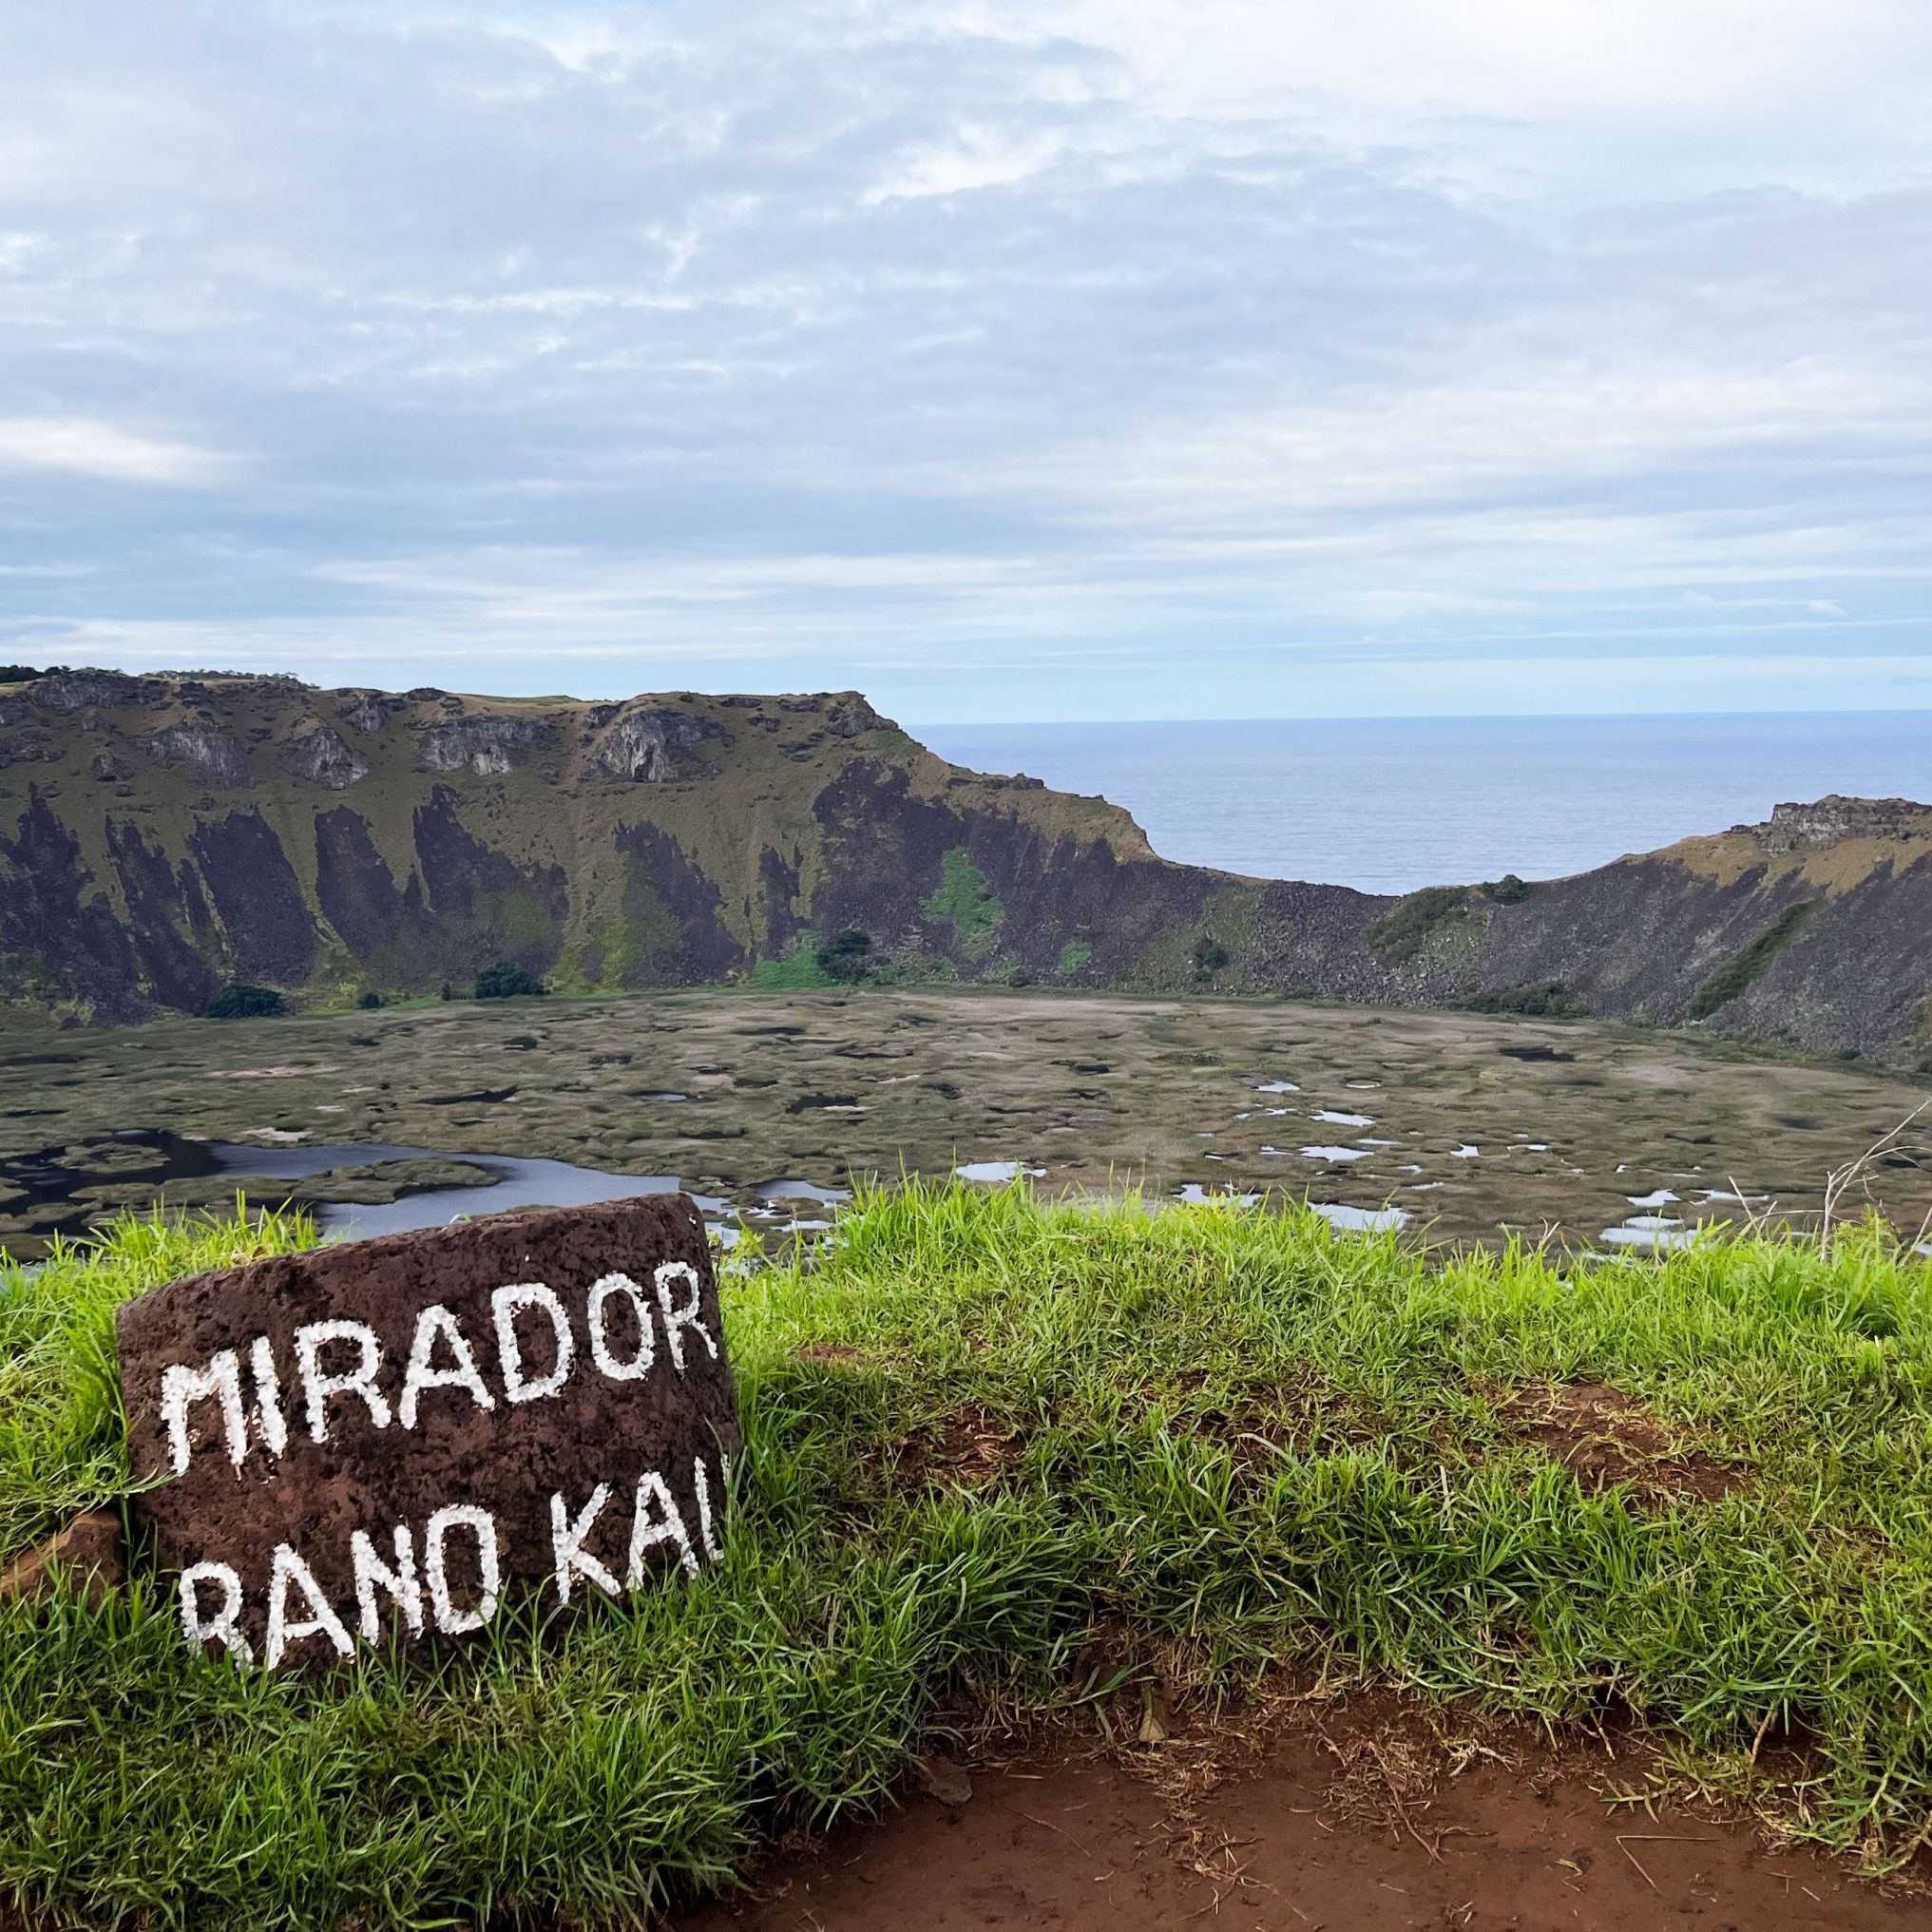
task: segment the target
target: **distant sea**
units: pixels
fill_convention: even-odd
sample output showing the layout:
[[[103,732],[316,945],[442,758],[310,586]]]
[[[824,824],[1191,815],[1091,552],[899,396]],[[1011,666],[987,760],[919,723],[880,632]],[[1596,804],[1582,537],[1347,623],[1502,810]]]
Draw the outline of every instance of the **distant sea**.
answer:
[[[915,734],[948,760],[984,771],[1031,774],[1056,789],[1101,794],[1131,812],[1163,857],[1251,874],[1339,883],[1384,893],[1517,873],[1527,879],[1563,875],[1695,834],[1765,819],[1775,803],[1838,794],[1932,800],[1932,713],[1708,717],[1220,722],[929,727]]]

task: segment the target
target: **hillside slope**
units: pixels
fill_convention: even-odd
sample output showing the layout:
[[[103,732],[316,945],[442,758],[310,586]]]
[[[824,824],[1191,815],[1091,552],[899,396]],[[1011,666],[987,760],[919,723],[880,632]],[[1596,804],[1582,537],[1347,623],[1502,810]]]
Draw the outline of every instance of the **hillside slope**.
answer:
[[[1396,901],[1329,886],[1258,881],[1158,860],[1129,815],[1105,802],[947,765],[851,693],[778,697],[660,695],[610,703],[313,688],[291,679],[62,670],[0,688],[0,997],[76,1019],[116,1022],[198,1008],[229,981],[273,985],[311,1006],[464,985],[483,964],[511,958],[570,991],[727,981],[809,965],[820,940],[851,928],[867,934],[873,966],[898,976],[1337,997],[1406,1004],[1579,1010],[1903,1061],[1918,1059],[1932,969],[1932,808],[1846,799],[1778,809],[1772,820],[1545,884],[1432,889]]]

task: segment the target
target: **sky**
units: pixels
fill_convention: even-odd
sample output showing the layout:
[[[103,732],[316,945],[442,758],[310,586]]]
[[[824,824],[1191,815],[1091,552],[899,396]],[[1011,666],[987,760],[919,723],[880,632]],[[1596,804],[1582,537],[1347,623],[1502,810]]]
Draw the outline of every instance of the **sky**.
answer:
[[[1919,0],[743,0],[720,6],[0,0],[0,658],[293,672],[316,681],[524,693],[859,688],[905,722],[1932,707],[1932,12]]]

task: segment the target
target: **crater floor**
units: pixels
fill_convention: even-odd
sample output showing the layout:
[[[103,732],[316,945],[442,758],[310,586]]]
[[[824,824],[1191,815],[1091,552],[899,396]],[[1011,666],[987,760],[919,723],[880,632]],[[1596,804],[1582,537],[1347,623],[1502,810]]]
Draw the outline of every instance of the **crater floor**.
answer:
[[[694,989],[605,999],[430,1004],[325,1016],[62,1032],[14,1020],[0,1023],[0,1245],[24,1257],[42,1253],[48,1234],[119,1207],[207,1198],[207,1182],[170,1180],[149,1154],[105,1138],[131,1129],[223,1141],[405,1143],[445,1154],[536,1155],[617,1173],[678,1175],[688,1188],[741,1203],[777,1176],[843,1187],[856,1176],[969,1168],[990,1179],[1022,1165],[1043,1190],[1143,1188],[1158,1198],[1227,1191],[1320,1202],[1342,1226],[1397,1210],[1411,1232],[1436,1240],[1496,1240],[1511,1230],[1595,1248],[1669,1245],[1704,1221],[1751,1212],[1815,1223],[1827,1176],[1903,1120],[1923,1096],[1909,1082],[1855,1066],[1765,1060],[1724,1041],[1611,1025],[1279,1002],[1177,1001],[947,987],[844,992]],[[1869,1193],[1910,1233],[1932,1198],[1911,1139],[1874,1167]]]

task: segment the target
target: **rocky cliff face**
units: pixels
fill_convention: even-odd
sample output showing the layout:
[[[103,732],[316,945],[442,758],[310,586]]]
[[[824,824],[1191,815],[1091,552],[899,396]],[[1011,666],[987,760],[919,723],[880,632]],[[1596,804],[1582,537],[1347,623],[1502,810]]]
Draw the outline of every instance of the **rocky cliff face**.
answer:
[[[818,943],[849,928],[868,934],[872,965],[896,977],[1251,992],[1618,1016],[1916,1062],[1932,972],[1932,807],[1842,798],[1778,808],[1770,820],[1549,884],[1438,889],[1392,901],[1332,887],[1257,881],[1159,861],[1127,814],[1105,803],[947,766],[852,695],[651,696],[618,704],[315,689],[285,679],[181,679],[75,669],[0,688],[0,998],[72,1017],[119,1022],[200,1006],[229,980],[274,985],[308,1004],[435,990],[504,957],[569,990],[637,988],[807,969]]]

